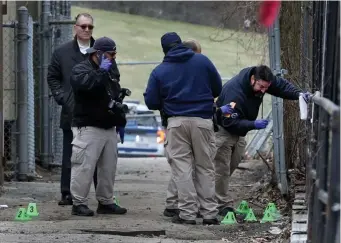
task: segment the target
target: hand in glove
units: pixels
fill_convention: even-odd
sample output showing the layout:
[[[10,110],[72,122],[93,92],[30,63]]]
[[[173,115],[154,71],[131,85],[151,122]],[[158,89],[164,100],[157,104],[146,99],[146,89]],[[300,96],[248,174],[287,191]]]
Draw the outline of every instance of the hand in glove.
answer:
[[[256,129],[262,129],[266,128],[268,124],[268,120],[263,119],[261,120],[255,120],[254,123]]]
[[[116,127],[116,131],[120,136],[121,144],[125,143],[124,142],[124,137],[125,131],[124,127]]]
[[[312,94],[309,92],[305,92],[300,94],[306,102],[307,103],[311,100]]]
[[[230,104],[226,104],[228,105],[225,105],[221,107],[220,108],[222,112],[222,115],[225,115],[232,114],[234,110]]]
[[[112,65],[112,64],[111,60],[107,59],[104,55],[102,55],[101,60],[100,68],[106,70],[104,71],[109,71]]]

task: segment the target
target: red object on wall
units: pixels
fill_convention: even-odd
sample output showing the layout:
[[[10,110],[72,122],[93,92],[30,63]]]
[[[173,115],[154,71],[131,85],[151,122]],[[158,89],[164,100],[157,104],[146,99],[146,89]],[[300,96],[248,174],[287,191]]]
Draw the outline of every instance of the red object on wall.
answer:
[[[266,27],[270,27],[274,22],[279,12],[281,1],[263,1],[261,4],[259,11],[259,19],[260,23]]]

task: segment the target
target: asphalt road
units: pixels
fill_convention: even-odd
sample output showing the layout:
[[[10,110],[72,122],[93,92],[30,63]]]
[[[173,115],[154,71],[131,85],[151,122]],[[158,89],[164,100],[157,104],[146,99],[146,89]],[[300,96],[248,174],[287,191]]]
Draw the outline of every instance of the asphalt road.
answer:
[[[130,242],[160,242],[164,243],[173,242],[225,242],[246,243],[265,235],[271,224],[246,223],[229,226],[202,226],[202,219],[198,219],[196,226],[189,226],[172,224],[170,219],[162,215],[166,193],[167,184],[170,177],[170,168],[165,158],[119,158],[115,187],[115,193],[122,206],[126,207],[128,211],[127,215],[100,216],[96,215],[92,218],[71,216],[71,206],[61,207],[57,205],[59,197],[59,174],[53,173],[39,172],[44,176],[41,180],[33,182],[11,182],[5,184],[5,193],[0,198],[0,204],[7,204],[8,208],[0,209],[0,242],[14,242],[18,243],[37,242],[65,243],[70,242]],[[258,161],[251,161],[242,165],[248,170],[237,170],[231,179],[230,193],[235,206],[248,195],[251,186],[256,183],[266,170],[263,163]],[[16,211],[21,207],[26,207],[29,202],[37,202],[39,216],[31,221],[25,222],[14,221]],[[93,186],[89,196],[89,207],[95,210],[97,206]]]

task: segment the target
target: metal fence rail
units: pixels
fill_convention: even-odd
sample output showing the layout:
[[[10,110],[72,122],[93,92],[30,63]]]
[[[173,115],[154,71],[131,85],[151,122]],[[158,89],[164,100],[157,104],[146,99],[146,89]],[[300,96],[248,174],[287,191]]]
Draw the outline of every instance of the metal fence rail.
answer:
[[[28,145],[27,143],[28,151],[28,176],[34,177],[35,175],[35,135],[35,92],[34,88],[35,84],[34,75],[34,66],[33,62],[34,50],[33,51],[34,45],[34,27],[33,20],[31,16],[29,16],[28,23],[28,55],[27,59],[28,75],[27,100],[28,98],[27,113],[27,137]]]
[[[273,128],[274,157],[274,162],[278,187],[283,195],[288,193],[288,187],[286,166],[285,157],[284,143],[283,124],[283,99],[273,96],[272,97],[272,106]],[[279,21],[277,17],[274,26],[269,29],[269,47],[270,63],[270,67],[274,72],[276,76],[283,76],[284,70],[281,69],[280,55],[280,42]]]
[[[3,144],[4,138],[4,130],[3,123],[4,125],[3,108],[3,98],[1,98],[0,101],[0,151],[0,187],[3,185],[4,181],[4,148]],[[0,40],[0,97],[3,97],[3,47],[3,28],[2,24],[3,20],[3,10],[4,10],[1,6],[0,11],[0,35],[1,33]]]
[[[27,131],[28,126],[27,122],[28,114],[28,81],[28,64],[27,60],[28,52],[28,22],[29,18],[28,11],[26,7],[21,7],[18,9],[17,40],[18,38],[18,55],[22,55],[17,58],[17,69],[18,103],[18,116],[17,121],[18,127],[18,171],[17,180],[27,180],[28,170],[28,148],[27,150],[28,142]]]
[[[315,93],[312,99],[313,103],[311,110],[311,130],[307,132],[311,133],[309,157],[307,163],[307,190],[309,202],[308,229],[308,242],[315,243],[319,243],[323,242],[330,243],[339,242],[340,208],[340,107],[336,105],[340,103],[340,53],[340,31],[339,18],[340,10],[338,1],[322,1],[313,3],[313,11],[317,13],[314,20],[313,65],[313,88],[321,91]]]

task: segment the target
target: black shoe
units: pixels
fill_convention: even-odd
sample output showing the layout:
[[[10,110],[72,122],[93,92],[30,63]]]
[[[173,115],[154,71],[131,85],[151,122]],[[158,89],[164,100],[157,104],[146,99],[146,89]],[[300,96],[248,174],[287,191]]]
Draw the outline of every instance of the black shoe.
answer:
[[[234,209],[231,207],[225,207],[220,209],[219,210],[218,215],[226,217],[224,216],[226,216],[228,212],[232,212],[236,213]]]
[[[58,203],[59,206],[72,205],[73,205],[72,196],[70,195],[62,195],[62,197],[60,201]]]
[[[125,214],[127,213],[127,209],[121,207],[116,204],[103,205],[99,203],[98,205],[97,212],[99,214]]]
[[[177,215],[179,215],[179,210],[177,209],[168,209],[166,208],[163,213],[164,216],[169,217],[173,217]]]
[[[220,223],[217,218],[213,219],[203,219],[203,225],[219,225]]]
[[[196,221],[194,220],[187,220],[180,218],[180,216],[179,215],[175,215],[172,219],[172,223],[181,224],[186,224],[195,225],[196,223]]]
[[[83,216],[94,216],[94,211],[91,210],[87,207],[89,206],[83,205],[76,205],[78,206],[73,205],[72,210],[72,215]]]

